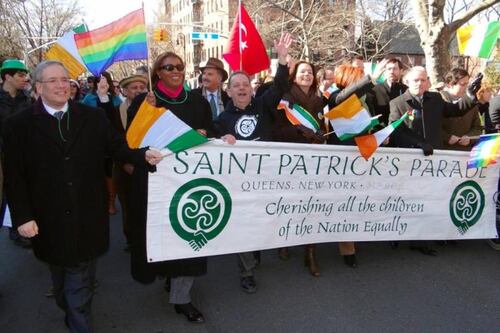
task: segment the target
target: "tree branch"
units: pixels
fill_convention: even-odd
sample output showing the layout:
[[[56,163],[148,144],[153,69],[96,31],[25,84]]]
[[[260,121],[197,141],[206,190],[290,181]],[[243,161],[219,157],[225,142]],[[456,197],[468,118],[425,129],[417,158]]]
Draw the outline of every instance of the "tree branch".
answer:
[[[456,20],[449,24],[449,28],[452,34],[461,26],[468,21],[477,14],[486,9],[500,2],[500,0],[482,0],[475,5],[471,7],[465,12],[457,16]]]

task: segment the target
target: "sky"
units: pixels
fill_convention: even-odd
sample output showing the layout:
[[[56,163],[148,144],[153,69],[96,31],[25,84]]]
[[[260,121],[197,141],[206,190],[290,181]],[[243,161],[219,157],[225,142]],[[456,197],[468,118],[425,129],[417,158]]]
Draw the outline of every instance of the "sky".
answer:
[[[95,29],[110,23],[137,9],[141,8],[143,0],[83,0],[79,2],[84,12],[84,19],[90,30]],[[157,0],[144,0],[146,11],[146,22],[151,22],[152,16],[152,12],[157,9]]]

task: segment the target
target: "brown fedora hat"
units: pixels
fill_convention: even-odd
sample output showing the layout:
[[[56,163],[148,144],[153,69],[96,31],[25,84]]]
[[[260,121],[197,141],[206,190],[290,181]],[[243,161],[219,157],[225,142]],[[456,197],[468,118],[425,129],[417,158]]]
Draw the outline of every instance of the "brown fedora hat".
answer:
[[[199,68],[201,72],[203,72],[205,68],[214,68],[220,71],[222,75],[222,82],[223,82],[228,79],[228,74],[224,67],[223,63],[220,59],[214,58],[209,58],[207,61],[200,63]]]

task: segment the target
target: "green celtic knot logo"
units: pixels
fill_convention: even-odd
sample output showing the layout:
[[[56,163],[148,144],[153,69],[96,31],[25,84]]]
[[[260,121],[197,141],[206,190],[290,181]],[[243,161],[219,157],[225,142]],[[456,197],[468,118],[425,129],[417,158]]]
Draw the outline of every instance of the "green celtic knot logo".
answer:
[[[231,198],[226,188],[220,183],[212,179],[204,178],[200,178],[188,182],[181,186],[175,193],[170,204],[169,215],[172,227],[177,234],[183,239],[189,242],[189,244],[195,251],[199,251],[210,240],[219,235],[226,225],[230,217],[232,206]]]
[[[474,181],[469,180],[464,182],[456,187],[450,199],[450,215],[453,222],[461,234],[463,234],[478,221],[482,214],[485,204],[485,196],[480,186]]]

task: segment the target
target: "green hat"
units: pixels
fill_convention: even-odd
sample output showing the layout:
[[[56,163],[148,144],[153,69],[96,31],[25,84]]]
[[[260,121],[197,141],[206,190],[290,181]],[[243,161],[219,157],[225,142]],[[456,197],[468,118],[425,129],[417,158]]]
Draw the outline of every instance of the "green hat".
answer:
[[[24,64],[24,63],[19,60],[15,59],[8,59],[4,61],[1,68],[0,67],[0,72],[2,72],[6,70],[16,70],[20,71],[29,72]]]

